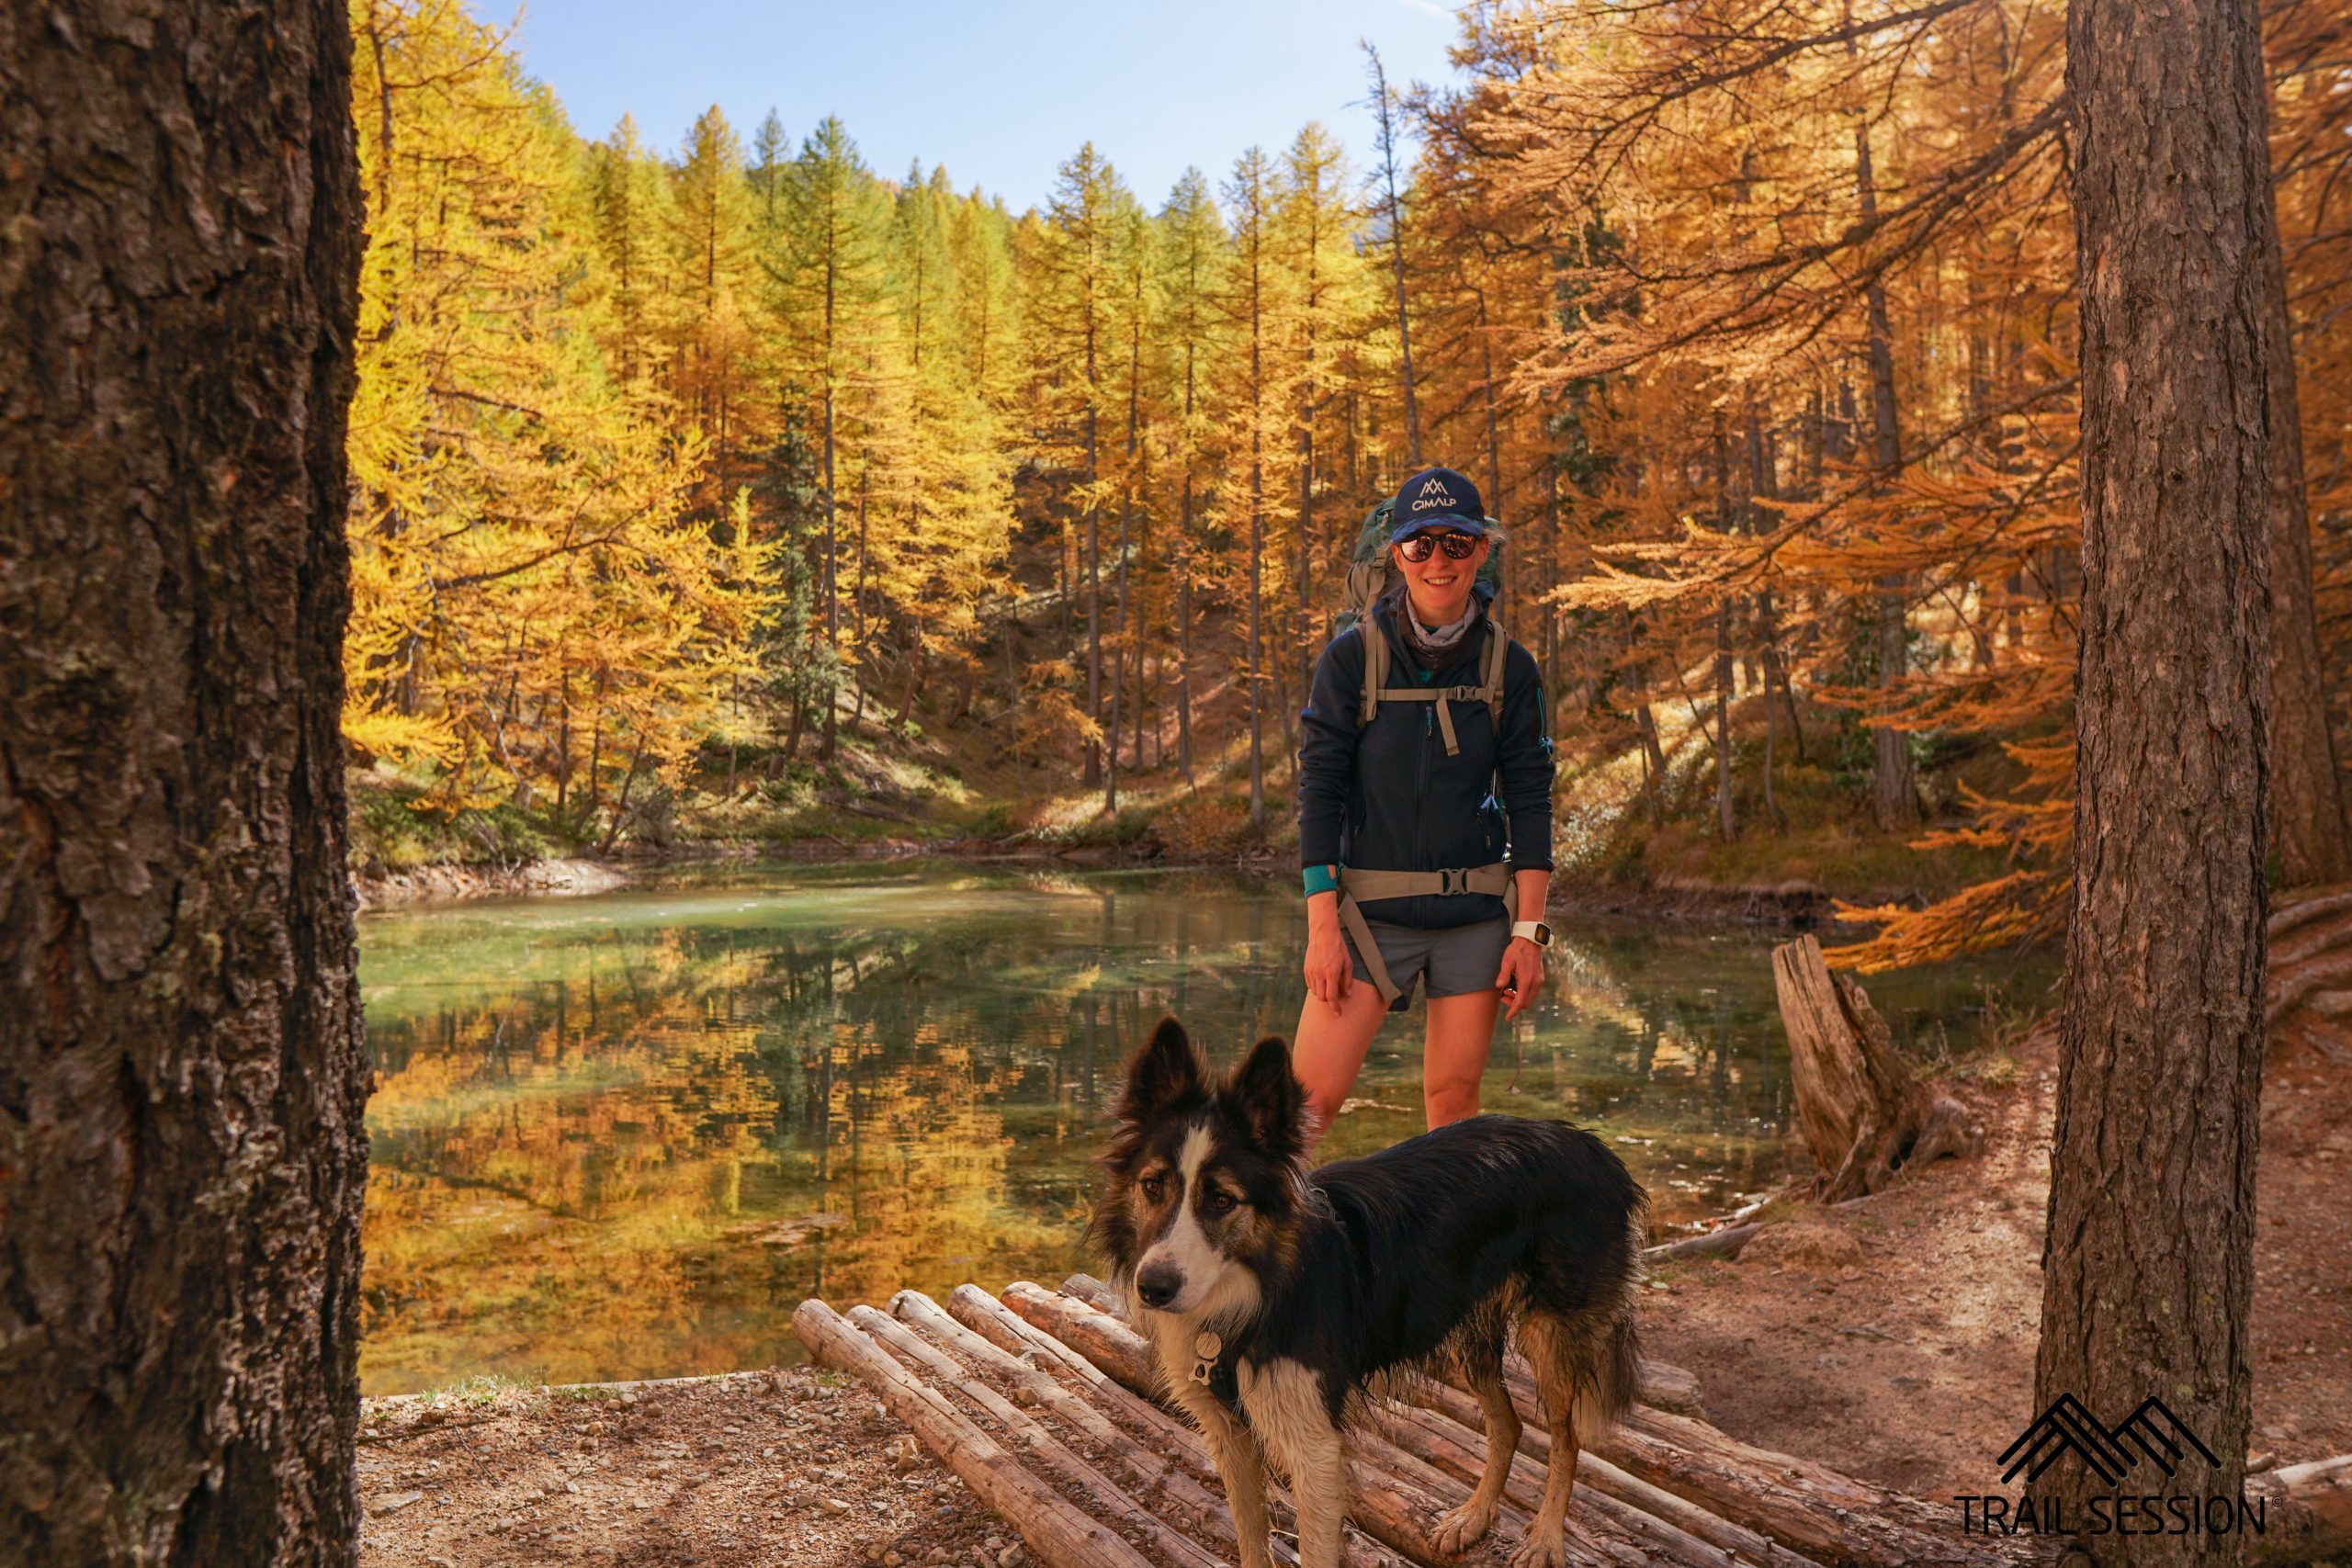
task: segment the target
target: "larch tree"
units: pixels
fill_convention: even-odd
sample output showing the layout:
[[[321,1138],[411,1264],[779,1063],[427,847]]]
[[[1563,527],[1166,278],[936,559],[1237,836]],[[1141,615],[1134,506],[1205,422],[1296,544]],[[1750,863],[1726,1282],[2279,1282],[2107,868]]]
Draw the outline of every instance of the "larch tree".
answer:
[[[12,835],[0,874],[0,1559],[21,1563],[356,1563],[360,1519],[355,1465],[368,1085],[348,885],[341,644],[347,608],[345,411],[353,387],[363,198],[351,109],[353,10],[344,3],[17,6],[0,17],[0,150],[5,150],[8,265],[0,270],[0,379],[9,403],[0,452],[0,808]]]
[[[2220,1455],[2219,1473],[2194,1484],[2233,1498],[2243,1483],[2251,1413],[2250,1334],[2266,957],[2271,519],[2281,444],[2298,438],[2271,379],[2271,336],[2282,323],[2259,14],[2246,0],[2209,0],[2162,14],[2110,0],[2071,0],[2066,21],[2083,364],[2082,597],[2073,879],[2036,1385],[2038,1405],[2069,1394],[2109,1420],[2161,1398]],[[2101,1563],[2233,1563],[2237,1534],[2082,1534],[2076,1544]],[[2054,1469],[2043,1484],[2081,1518],[2098,1478],[2077,1464]]]
[[[1291,411],[1283,372],[1285,305],[1275,231],[1283,197],[1278,167],[1261,148],[1252,146],[1237,160],[1224,192],[1231,225],[1222,305],[1233,348],[1224,400],[1229,414],[1230,461],[1239,469],[1228,510],[1246,508],[1248,529],[1244,540],[1247,596],[1243,673],[1248,696],[1250,811],[1252,827],[1262,826],[1265,812],[1263,723],[1269,681],[1263,577],[1271,525],[1266,468],[1270,449],[1279,450]]]
[[[770,319],[778,333],[786,378],[808,403],[820,457],[825,525],[817,547],[819,615],[811,632],[822,634],[830,664],[842,665],[843,597],[841,449],[844,405],[853,381],[866,371],[861,346],[884,310],[887,202],[840,119],[828,116],[806,139],[786,181],[781,223],[762,236],[761,254]],[[822,694],[822,756],[830,761],[838,746],[838,689]]]
[[[666,281],[675,345],[669,367],[677,407],[708,442],[708,476],[696,507],[707,518],[717,518],[745,473],[744,453],[758,438],[746,417],[760,406],[752,397],[756,341],[752,313],[755,272],[752,190],[747,179],[741,142],[715,105],[699,116],[688,131],[683,155],[669,174],[672,191]]]
[[[1170,552],[1174,593],[1179,766],[1190,784],[1194,768],[1194,566],[1199,558],[1200,513],[1204,490],[1203,448],[1211,422],[1206,392],[1222,331],[1217,292],[1227,236],[1206,179],[1198,169],[1188,169],[1173,188],[1158,219],[1164,346],[1168,356],[1170,419],[1166,426],[1170,451],[1163,481],[1173,489],[1173,538]]]
[[[1028,310],[1046,414],[1055,428],[1049,439],[1061,455],[1057,465],[1069,475],[1065,504],[1071,521],[1086,612],[1085,700],[1088,721],[1081,784],[1089,789],[1102,785],[1104,766],[1102,560],[1102,514],[1106,495],[1102,469],[1103,424],[1111,411],[1117,298],[1115,248],[1133,196],[1091,141],[1061,165],[1046,211],[1036,282]]]

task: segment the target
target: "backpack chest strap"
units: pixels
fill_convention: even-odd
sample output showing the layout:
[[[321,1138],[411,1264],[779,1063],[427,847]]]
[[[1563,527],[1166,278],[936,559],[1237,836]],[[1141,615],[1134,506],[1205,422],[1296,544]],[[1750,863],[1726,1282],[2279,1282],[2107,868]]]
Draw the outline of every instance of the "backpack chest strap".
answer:
[[[1486,702],[1491,705],[1499,702],[1501,695],[1499,689],[1485,686],[1457,686],[1447,687],[1383,688],[1379,694],[1382,701],[1428,701],[1435,703],[1437,720],[1448,756],[1458,755],[1460,750],[1451,707],[1453,702]]]

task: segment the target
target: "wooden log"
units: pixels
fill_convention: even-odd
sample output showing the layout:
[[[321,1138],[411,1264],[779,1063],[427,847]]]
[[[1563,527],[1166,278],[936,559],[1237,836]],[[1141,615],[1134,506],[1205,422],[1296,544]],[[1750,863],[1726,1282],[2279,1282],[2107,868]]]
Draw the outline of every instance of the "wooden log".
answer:
[[[1012,1311],[1145,1398],[1157,1398],[1161,1393],[1160,1373],[1155,1353],[1136,1330],[1073,1297],[1052,1292],[1030,1281],[1014,1281],[1007,1286],[1001,1299]]]
[[[1203,1438],[1189,1426],[1136,1394],[1065,1346],[1011,1312],[986,1292],[967,1283],[951,1294],[950,1312],[956,1321],[1000,1350],[1016,1357],[1034,1355],[1037,1366],[1049,1367],[1081,1388],[1093,1406],[1151,1440],[1161,1443],[1196,1480],[1216,1486],[1221,1498],[1223,1483]],[[1351,1524],[1342,1539],[1343,1568],[1407,1568],[1403,1559]],[[1277,1528],[1295,1538],[1295,1513],[1284,1488],[1269,1483],[1269,1500]],[[1278,1562],[1295,1561],[1293,1541],[1277,1536],[1272,1546]]]
[[[1672,1564],[1679,1568],[1740,1568],[1739,1558],[1593,1486],[1588,1467],[1580,1461],[1569,1516],[1623,1561]],[[1367,1417],[1374,1430],[1402,1456],[1460,1488],[1464,1496],[1476,1486],[1483,1468],[1487,1449],[1483,1436],[1420,1408],[1374,1404]],[[1546,1477],[1545,1467],[1521,1454],[1513,1454],[1506,1479],[1504,1499],[1528,1515],[1539,1508]]]
[[[1647,1247],[1643,1254],[1645,1262],[1649,1264],[1710,1257],[1736,1258],[1750,1240],[1765,1227],[1759,1223],[1747,1223]]]
[[[1962,1536],[1949,1510],[1807,1461],[1746,1444],[1700,1420],[1636,1406],[1590,1447],[1634,1475],[1778,1541],[1791,1550],[1833,1568],[1870,1568],[1896,1562],[1910,1568],[1960,1568],[1968,1564],[2046,1562],[2049,1544],[2037,1539]]]
[[[1811,1562],[1765,1536],[1712,1513],[1684,1498],[1636,1478],[1595,1452],[1579,1455],[1577,1483],[1619,1499],[1747,1562],[1793,1565],[1797,1568]],[[1410,1397],[1425,1417],[1455,1431],[1483,1432],[1484,1414],[1476,1400],[1458,1388],[1424,1380],[1410,1386]],[[1522,1423],[1519,1451],[1539,1465],[1549,1464],[1550,1435],[1539,1422]]]
[[[970,1489],[1019,1532],[1027,1547],[1046,1568],[1156,1568],[1114,1532],[1069,1503],[936,1393],[908,1372],[873,1340],[851,1325],[823,1302],[810,1298],[795,1312],[794,1328],[818,1363],[856,1374]]]
[[[1007,1353],[965,1326],[920,1292],[902,1291],[892,1300],[892,1313],[969,1368],[1002,1378],[1031,1403],[1083,1436],[1100,1461],[1124,1471],[1134,1484],[1137,1501],[1148,1507],[1159,1501],[1174,1512],[1189,1531],[1230,1551],[1237,1544],[1226,1502],[1187,1470],[1176,1446],[1131,1437],[1094,1406],[1033,1365]],[[1289,1543],[1276,1540],[1276,1555],[1282,1558]]]
[[[1696,1378],[1686,1369],[1645,1357],[1640,1362],[1638,1398],[1657,1407],[1703,1417]],[[1108,1284],[1091,1275],[1079,1273],[1065,1279],[1061,1291],[1125,1325],[1126,1319],[1124,1304]],[[1521,1378],[1530,1377],[1523,1360],[1513,1356],[1513,1364]]]
[[[2352,1552],[2352,1454],[2344,1454],[2284,1468],[2248,1479],[2244,1489],[2249,1501],[2258,1503],[2265,1510],[2265,1532],[2243,1535],[2245,1568],[2287,1568],[2290,1565],[2326,1561]]]
[[[847,1320],[894,1355],[903,1365],[927,1372],[938,1386],[956,1392],[988,1416],[1044,1476],[1078,1488],[1088,1499],[1088,1510],[1113,1524],[1129,1541],[1147,1545],[1167,1568],[1227,1568],[1215,1552],[1160,1519],[1098,1468],[1076,1453],[995,1389],[901,1323],[868,1305],[853,1306]],[[1213,1527],[1216,1509],[1205,1517],[1182,1520],[1190,1528]]]
[[[1355,1458],[1371,1468],[1355,1478],[1363,1512],[1351,1514],[1373,1537],[1408,1555],[1425,1555],[1435,1516],[1421,1517],[1425,1504],[1442,1513],[1466,1499],[1468,1486],[1433,1469],[1392,1441],[1372,1442],[1359,1436],[1351,1446]],[[1150,1345],[1136,1330],[1069,1294],[1053,1293],[1028,1282],[1016,1282],[1006,1289],[1004,1303],[1032,1325],[1079,1351],[1098,1367],[1141,1393],[1158,1389],[1158,1364]],[[1708,1543],[1655,1517],[1643,1526],[1630,1517],[1639,1507],[1619,1497],[1615,1506],[1596,1502],[1593,1517],[1571,1513],[1570,1523],[1581,1551],[1609,1561],[1643,1562],[1645,1552],[1657,1551],[1657,1561],[1721,1566],[1724,1555]],[[1678,1540],[1702,1554],[1688,1558],[1673,1554]],[[1524,1517],[1507,1518],[1523,1531]],[[1531,1387],[1521,1396],[1532,1404]]]
[[[1902,1168],[1924,1165],[1943,1155],[1968,1152],[1974,1143],[1963,1107],[1948,1096],[1928,1092],[1891,1046],[1889,1032],[1855,980],[1828,971],[1817,939],[1809,934],[1773,949],[1772,962],[1780,1006],[1791,1044],[1791,1072],[1804,1139],[1824,1174],[1819,1198],[1830,1202],[1883,1190]]]
[[[2332,887],[2317,887],[2289,895],[2275,908],[2267,923],[2268,940],[2275,944],[2290,933],[2316,920],[2352,910],[2352,885]]]

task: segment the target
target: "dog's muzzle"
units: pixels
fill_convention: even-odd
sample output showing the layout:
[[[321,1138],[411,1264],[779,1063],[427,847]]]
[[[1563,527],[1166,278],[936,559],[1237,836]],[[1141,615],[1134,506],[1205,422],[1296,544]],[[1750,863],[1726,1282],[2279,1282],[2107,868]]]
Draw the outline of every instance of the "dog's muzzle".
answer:
[[[1156,1309],[1168,1307],[1181,1294],[1184,1282],[1181,1269],[1173,1264],[1161,1261],[1149,1264],[1140,1270],[1136,1278],[1136,1293],[1144,1304]]]

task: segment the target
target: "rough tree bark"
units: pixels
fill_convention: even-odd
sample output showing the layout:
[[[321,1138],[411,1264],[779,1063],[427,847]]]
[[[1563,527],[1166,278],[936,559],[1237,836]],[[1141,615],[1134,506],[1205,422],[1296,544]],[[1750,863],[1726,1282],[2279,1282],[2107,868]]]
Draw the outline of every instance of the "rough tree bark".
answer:
[[[2157,10],[2129,0],[2071,0],[2067,64],[2083,345],[2083,526],[2075,869],[2037,1378],[2037,1406],[2070,1393],[2110,1424],[2157,1396],[2222,1456],[2218,1475],[2196,1460],[2169,1482],[2149,1466],[2127,1478],[2129,1492],[2234,1495],[2242,1484],[2250,1412],[2247,1335],[2262,1065],[2270,637],[2268,518],[2276,446],[2266,370],[2277,271],[2258,13],[2250,0],[2190,0]],[[2235,1561],[2235,1535],[2108,1535],[2080,1540],[2098,1562],[2164,1564]],[[2076,1518],[2103,1481],[2068,1459],[2037,1483]]]
[[[345,850],[341,647],[348,604],[345,444],[361,226],[345,5],[326,0],[63,0],[0,16],[0,1562],[346,1564],[356,1559],[356,1315],[366,1087]]]

